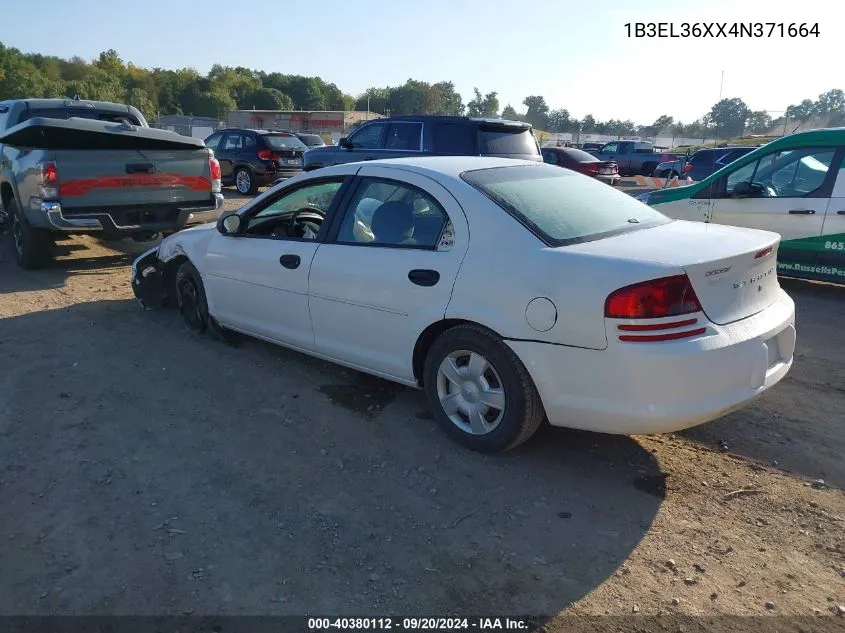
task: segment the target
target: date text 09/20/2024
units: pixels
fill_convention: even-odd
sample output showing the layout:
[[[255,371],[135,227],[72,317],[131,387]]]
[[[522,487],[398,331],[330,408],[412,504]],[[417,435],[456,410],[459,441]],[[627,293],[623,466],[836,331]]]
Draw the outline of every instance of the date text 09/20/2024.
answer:
[[[428,631],[506,630],[525,631],[530,630],[530,623],[522,618],[498,617],[452,617],[448,618],[434,617],[405,617],[401,618],[385,617],[357,618],[351,617],[342,618],[308,618],[308,631],[335,630],[366,631],[371,630]]]
[[[794,38],[820,37],[819,23],[744,22],[729,23],[725,22],[698,22],[690,23],[686,22],[678,24],[671,22],[631,22],[623,24],[626,30],[627,37],[644,38],[761,38],[785,37]]]

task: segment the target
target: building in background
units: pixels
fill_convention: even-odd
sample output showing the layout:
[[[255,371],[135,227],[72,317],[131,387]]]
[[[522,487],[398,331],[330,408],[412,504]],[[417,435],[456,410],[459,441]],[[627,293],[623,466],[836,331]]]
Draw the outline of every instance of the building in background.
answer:
[[[203,139],[218,129],[225,126],[224,123],[215,118],[207,117],[198,117],[183,115],[162,115],[157,117],[151,125],[157,128],[173,131],[185,136],[190,136]]]
[[[284,111],[262,110],[239,110],[229,112],[226,123],[227,127],[234,127],[254,129],[281,130],[300,132],[312,132],[331,137],[335,141],[365,121],[373,119],[382,118],[381,114],[363,111]]]

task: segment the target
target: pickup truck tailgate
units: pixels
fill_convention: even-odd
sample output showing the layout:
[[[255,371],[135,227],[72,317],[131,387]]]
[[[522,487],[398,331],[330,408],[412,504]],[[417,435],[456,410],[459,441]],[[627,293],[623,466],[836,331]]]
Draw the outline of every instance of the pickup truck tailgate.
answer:
[[[56,150],[54,154],[59,178],[59,196],[64,209],[136,205],[155,205],[207,201],[211,194],[209,151],[204,148],[191,149],[152,149]]]

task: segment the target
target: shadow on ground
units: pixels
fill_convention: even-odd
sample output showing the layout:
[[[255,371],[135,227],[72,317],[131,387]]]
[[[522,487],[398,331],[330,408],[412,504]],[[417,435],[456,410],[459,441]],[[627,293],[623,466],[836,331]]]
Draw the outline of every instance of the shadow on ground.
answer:
[[[112,269],[130,266],[133,261],[139,254],[155,245],[159,241],[138,243],[130,239],[101,241],[89,236],[81,237],[67,237],[56,242],[53,248],[54,260],[42,269],[32,270],[22,270],[14,264],[12,240],[10,234],[0,236],[0,266],[8,273],[0,277],[0,293],[21,292],[60,288],[66,284],[69,277],[92,274],[101,274]]]
[[[499,457],[470,453],[446,439],[428,416],[422,394],[250,339],[235,349],[208,338],[187,336],[173,312],[141,312],[132,301],[96,302],[4,319],[0,362],[0,488],[4,511],[0,517],[0,613],[166,614],[260,614],[557,613],[613,575],[644,536],[659,509],[666,488],[654,458],[629,438],[545,429],[523,448]]]
[[[688,438],[720,449],[725,444],[729,451],[812,479],[823,478],[829,484],[845,490],[845,425],[842,421],[845,417],[845,336],[837,335],[842,329],[845,312],[845,287],[781,278],[781,285],[795,301],[797,338],[795,360],[789,374],[776,386],[765,394],[751,407],[683,433]]]

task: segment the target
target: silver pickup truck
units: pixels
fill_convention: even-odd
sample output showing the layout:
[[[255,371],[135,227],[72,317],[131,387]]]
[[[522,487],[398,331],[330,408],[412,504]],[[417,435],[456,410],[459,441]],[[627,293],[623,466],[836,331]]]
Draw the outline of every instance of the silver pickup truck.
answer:
[[[0,197],[6,222],[12,235],[16,261],[22,268],[36,268],[49,263],[56,234],[92,233],[104,239],[133,238],[141,242],[180,230],[186,225],[215,220],[222,205],[220,167],[211,150],[200,140],[149,127],[139,112],[129,106],[99,102],[35,99],[0,102]]]

